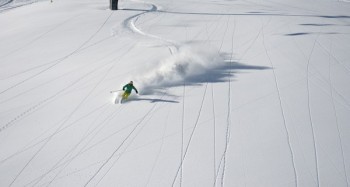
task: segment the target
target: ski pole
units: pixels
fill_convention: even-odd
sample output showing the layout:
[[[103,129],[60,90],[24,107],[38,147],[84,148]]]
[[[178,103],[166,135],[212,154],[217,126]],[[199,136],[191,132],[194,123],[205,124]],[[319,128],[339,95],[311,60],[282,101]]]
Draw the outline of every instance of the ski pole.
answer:
[[[119,92],[117,91],[122,91],[121,88],[120,90],[110,91],[110,93]]]

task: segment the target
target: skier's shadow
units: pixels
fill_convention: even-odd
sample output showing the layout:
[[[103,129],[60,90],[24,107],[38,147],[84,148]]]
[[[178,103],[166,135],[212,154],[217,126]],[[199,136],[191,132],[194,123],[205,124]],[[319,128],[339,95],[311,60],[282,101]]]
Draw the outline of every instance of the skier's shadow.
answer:
[[[133,98],[127,102],[140,101],[149,101],[151,103],[163,102],[166,103],[180,103],[177,101],[173,100],[157,99],[147,98],[143,98],[137,97],[139,98]]]

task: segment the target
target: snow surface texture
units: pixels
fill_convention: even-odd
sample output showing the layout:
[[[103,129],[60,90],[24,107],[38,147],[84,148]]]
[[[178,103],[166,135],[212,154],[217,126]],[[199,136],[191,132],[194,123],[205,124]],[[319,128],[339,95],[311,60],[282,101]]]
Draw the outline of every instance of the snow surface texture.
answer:
[[[38,2],[42,1],[46,1],[44,0],[0,0],[0,12],[3,11],[8,10],[22,6],[27,5]]]
[[[327,186],[348,187],[350,183],[350,57],[350,6],[349,1],[325,0],[190,0],[156,0],[120,1],[119,11],[109,11],[109,1],[93,0],[56,0],[52,1],[22,0],[0,0],[0,186],[179,186],[312,187]],[[141,94],[137,95],[133,92],[128,101],[122,104],[113,104],[118,92],[131,79]]]

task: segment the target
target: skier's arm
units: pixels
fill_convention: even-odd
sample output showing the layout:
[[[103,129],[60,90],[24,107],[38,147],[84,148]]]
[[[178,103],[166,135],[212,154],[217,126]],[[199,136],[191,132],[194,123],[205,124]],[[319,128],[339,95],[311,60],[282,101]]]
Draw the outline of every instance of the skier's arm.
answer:
[[[138,90],[133,86],[133,88],[138,95]]]

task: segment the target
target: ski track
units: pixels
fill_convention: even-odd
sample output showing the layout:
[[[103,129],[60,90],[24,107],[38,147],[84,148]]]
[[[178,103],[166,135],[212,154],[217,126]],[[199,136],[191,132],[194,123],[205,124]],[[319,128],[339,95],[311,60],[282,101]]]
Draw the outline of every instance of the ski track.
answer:
[[[86,170],[90,170],[92,166],[93,167],[94,167],[102,162],[103,161],[99,161],[94,163],[93,163],[86,166],[82,168],[76,169],[73,171],[68,173],[63,176],[57,178],[56,180],[63,179],[66,177],[71,176],[77,174]],[[47,186],[47,187],[49,186],[48,183],[45,183],[38,186]],[[25,185],[25,187],[26,187],[29,185]]]
[[[180,187],[181,187],[182,183],[183,171],[183,167],[184,151],[184,131],[185,115],[185,110],[186,102],[185,104],[186,88],[186,83],[184,80],[183,89],[183,97],[182,114],[181,132],[181,150],[180,167]],[[176,178],[176,176],[174,181],[175,183]],[[174,183],[173,184],[174,186]]]
[[[121,112],[124,107],[122,106],[118,108],[118,110],[110,115],[101,123],[105,125],[100,126],[101,124],[95,126],[95,128],[91,131],[83,138],[81,140],[79,143],[79,144],[83,141],[88,138],[89,135],[95,132],[95,133],[90,139],[80,150],[77,154],[68,160],[66,162],[62,168],[55,176],[49,183],[50,184],[54,181],[65,168],[68,167],[71,162],[75,160],[75,158],[76,158],[84,152],[85,152],[90,149],[85,149],[91,142],[91,141],[95,139],[95,137],[107,126],[110,121],[116,117],[119,112]],[[71,152],[75,150],[74,148]],[[94,131],[99,130],[96,132]],[[100,129],[97,128],[100,127]],[[118,132],[120,132],[119,130]]]
[[[325,83],[323,84],[329,85],[329,81],[327,81],[327,77],[325,77],[317,70],[318,69],[311,64],[310,63],[310,67],[313,68],[313,72],[309,72],[309,76],[312,76],[312,78],[319,80],[319,81]],[[333,91],[344,101],[340,101],[336,100],[337,102],[345,107],[349,110],[350,110],[350,103],[346,98],[346,97],[341,94],[336,88],[332,87]],[[303,56],[306,61],[308,61],[308,57],[305,53],[305,52],[301,50],[301,48],[293,38],[292,40],[296,47],[296,49],[298,49]],[[322,91],[330,97],[331,97],[327,91],[327,90],[322,87],[319,87],[321,90]],[[295,64],[299,65],[299,66],[303,71],[304,69],[304,68],[303,64],[298,63],[298,61],[297,60]],[[314,82],[316,81],[308,80],[312,82],[313,82],[315,86],[319,86]],[[326,50],[325,50],[326,52],[328,51]],[[333,56],[335,55],[330,55]],[[290,29],[289,30],[290,32]]]
[[[30,41],[24,44],[20,47],[9,52],[1,56],[0,57],[0,58],[4,58],[25,48],[29,46],[42,38],[48,34],[52,32],[60,27],[64,25],[70,21],[82,15],[80,13],[79,15],[75,15],[72,17],[68,19],[67,19],[51,28],[45,32],[36,37]]]
[[[164,43],[164,45],[168,48],[170,53],[173,54],[177,51],[178,51],[178,48],[179,44],[178,44],[174,41],[165,39],[155,35],[148,33],[143,32],[143,31],[136,26],[136,23],[140,17],[148,13],[153,12],[158,12],[158,7],[157,5],[148,3],[152,8],[151,9],[132,16],[128,18],[124,21],[124,27],[129,29],[130,30],[134,33],[137,33],[142,36],[153,39],[158,40]]]
[[[106,56],[99,60],[97,61],[92,64],[89,64],[90,66],[86,66],[77,68],[73,70],[67,72],[57,77],[43,83],[35,87],[30,88],[9,98],[5,100],[1,101],[0,100],[0,104],[3,104],[10,101],[15,99],[29,92],[42,87],[62,78],[66,77],[66,76],[71,74],[76,73],[77,70],[81,71],[82,70],[90,68],[91,65],[95,64],[99,64]],[[109,62],[103,65],[98,65],[98,67],[94,67],[94,72],[91,73],[97,72],[97,70],[101,69],[110,64],[114,62],[112,61]],[[116,52],[113,52],[108,55],[108,56],[113,54]],[[79,77],[82,78],[84,77]],[[113,60],[115,60],[114,58]]]
[[[169,108],[165,121],[164,126],[163,132],[161,140],[161,144],[158,151],[154,162],[152,166],[151,171],[148,178],[145,187],[149,186],[149,182],[151,181],[153,174],[155,168],[157,164],[161,153],[162,153],[163,149],[165,136],[168,124],[168,121],[171,108]]]
[[[47,104],[53,101],[52,99],[56,97],[67,90],[68,89],[76,84],[81,80],[91,74],[95,72],[95,70],[99,69],[107,65],[109,65],[110,64],[108,63],[104,65],[99,67],[98,68],[93,70],[79,78],[74,82],[68,86],[57,92],[53,95],[45,99],[34,105],[11,120],[5,124],[5,125],[0,128],[0,132],[6,129],[12,125],[12,124],[26,116],[31,113],[32,113],[41,107],[45,106],[45,104]],[[85,42],[88,43],[93,37],[92,35],[88,41]],[[110,62],[111,63],[120,57],[118,57],[114,59]],[[105,21],[103,25],[106,23],[109,18],[109,16],[106,21]],[[16,97],[18,97],[18,94],[17,96],[10,98],[12,99]],[[102,28],[101,26],[99,30],[103,29]],[[130,47],[129,51],[127,51],[128,53],[131,49]],[[96,35],[98,31],[94,34]],[[124,56],[122,55],[120,58],[121,58]],[[38,75],[37,73],[35,76]],[[5,102],[8,101],[7,99]],[[48,84],[50,82],[49,80]],[[26,92],[21,92],[24,93]]]
[[[104,65],[92,70],[80,77],[75,81],[57,92],[54,94],[42,100],[36,104],[31,106],[31,107],[14,118],[8,122],[3,126],[0,129],[0,133],[4,130],[5,130],[16,122],[32,113],[50,103],[54,101],[53,99],[57,97],[63,93],[70,88],[77,84],[82,80],[90,75],[94,73],[99,69],[103,68],[107,65],[110,65],[110,63],[108,63]],[[112,63],[119,57],[116,58],[111,61],[111,63]]]
[[[234,40],[236,29],[236,19],[234,18],[233,28],[233,32],[231,38],[231,53],[229,62],[231,67],[229,72],[228,89],[228,95],[227,114],[227,121],[225,136],[225,146],[223,156],[223,163],[221,179],[221,186],[224,187],[226,169],[227,165],[226,164],[226,157],[230,142],[231,128],[231,85],[232,67],[233,58],[234,48]]]
[[[32,106],[28,109],[17,116],[8,122],[3,126],[0,129],[0,133],[5,130],[11,126],[16,122],[27,116],[32,113],[38,110],[42,107],[43,107],[47,104],[54,101],[53,99],[60,95],[60,94],[64,92],[68,89],[76,84],[84,78],[94,72],[95,71],[90,71],[90,72],[81,77],[77,80],[68,86],[57,92],[49,97],[48,97],[43,100]]]
[[[95,37],[104,26],[113,14],[113,12],[111,12],[107,18],[105,20],[100,26],[95,33],[94,33],[81,45],[75,50],[67,55],[55,61],[54,61],[53,65],[52,65],[37,73],[32,75],[25,79],[1,91],[0,90],[0,95],[22,84],[38,76],[56,66],[63,62],[70,57],[76,53],[80,50]]]
[[[174,186],[176,181],[179,170],[180,170],[180,187],[182,184],[182,177],[183,169],[184,149],[184,132],[185,114],[185,105],[186,87],[186,83],[184,80],[183,84],[182,89],[183,87],[182,98],[182,108],[181,125],[181,141],[180,160],[180,164],[179,169],[178,169],[175,177],[172,183],[172,186]]]
[[[281,93],[277,79],[277,76],[275,71],[275,67],[272,61],[269,53],[266,46],[265,39],[264,27],[268,25],[271,20],[269,20],[269,22],[267,24],[262,26],[262,31],[263,45],[271,67],[273,73],[275,85],[277,91],[279,102],[279,104],[283,120],[283,122],[284,126],[283,126],[286,133],[288,146],[289,148],[293,170],[293,172],[295,180],[294,179],[295,185],[297,187],[298,185],[298,180],[295,163],[295,158],[294,153],[292,148],[290,134],[286,122],[285,112],[283,108],[282,98],[281,97]]]
[[[11,182],[9,186],[11,186],[15,183],[17,179],[27,167],[31,162],[31,161],[35,159],[35,158],[48,143],[53,137],[63,126],[73,115],[87,99],[90,95],[92,92],[96,87],[93,88],[88,94],[69,115],[61,124],[49,138],[43,144],[34,154],[29,160],[15,177],[13,181]]]
[[[102,123],[97,125],[93,130],[89,132],[90,129],[93,124],[95,123],[99,116],[95,118],[92,123],[91,123],[89,128],[85,133],[84,135],[77,144],[76,144],[60,159],[46,172],[38,179],[36,179],[37,181],[32,185],[34,186],[38,184],[41,180],[51,172],[59,167],[56,167],[67,157],[71,155],[73,151],[75,151],[81,143],[82,144],[88,137],[88,136],[92,134],[99,126],[103,127],[105,126],[101,124],[106,124],[118,114],[120,110],[120,108],[118,108],[118,109],[102,121]],[[53,182],[58,175],[75,159],[71,159],[66,163],[65,163],[61,170],[57,173],[56,174],[53,179],[49,182],[49,185]],[[106,111],[102,110],[100,114],[101,114]]]
[[[95,186],[97,186],[104,178],[110,171],[119,160],[125,153],[130,146],[135,140],[142,131],[144,128],[149,122],[153,117],[156,112],[160,107],[159,106],[156,108],[152,109],[150,114],[147,115],[148,119],[144,122],[142,122],[142,124],[139,129],[138,132],[136,132],[134,136],[125,147],[123,151],[122,151],[118,154],[118,158],[114,161],[105,173],[96,184]],[[165,96],[166,92],[165,91],[161,98],[163,98]],[[164,105],[168,105],[170,103],[168,103]]]
[[[174,186],[177,178],[182,167],[183,167],[183,163],[185,159],[189,148],[194,134],[196,129],[197,129],[198,123],[201,115],[204,102],[207,90],[208,84],[209,83],[206,83],[204,92],[202,98],[201,104],[197,115],[196,121],[192,129],[192,131],[189,137],[189,139],[187,143],[186,148],[184,150],[183,155],[177,170],[176,174],[172,183],[172,186]],[[180,187],[182,184],[182,180],[180,175]],[[183,135],[183,132],[182,133]]]
[[[247,181],[249,181],[247,175],[248,171],[247,173],[247,167],[246,154],[247,156],[246,151],[247,150],[243,147],[245,147],[243,141],[240,145],[240,150],[242,153],[242,157],[244,174],[244,186],[247,186]],[[240,114],[239,111],[237,115],[238,119],[238,125],[241,126],[241,121]],[[248,137],[248,136],[244,130],[244,128],[241,133],[244,134],[244,137]]]
[[[107,159],[98,169],[90,178],[85,184],[84,186],[88,186],[92,181],[101,171],[106,165],[114,156],[124,144],[131,136],[135,131],[142,123],[145,119],[154,109],[157,105],[159,103],[155,103],[157,104],[153,105],[151,109],[147,111],[145,115],[142,118],[134,127],[126,137],[121,143],[112,153]]]
[[[209,40],[210,40],[211,36],[213,35],[216,30],[217,32],[217,30],[219,26],[220,25],[215,23],[218,23],[220,19],[221,21],[222,16],[220,16],[214,23],[213,20],[209,27],[210,28],[211,28],[215,25],[215,27],[211,33],[209,35],[208,25],[206,22],[205,27],[206,41],[207,45],[208,43],[211,47],[212,45]],[[198,37],[200,36],[200,32],[198,32],[194,38],[191,40],[195,40]],[[187,37],[186,36],[186,41],[188,41]],[[201,32],[203,30],[202,28]]]
[[[254,38],[252,42],[246,49],[242,54],[242,57],[241,55],[240,59],[244,59],[244,58],[247,53],[254,45],[254,43],[255,45],[257,41],[262,32],[263,28],[261,28],[258,33]]]
[[[226,26],[225,31],[222,38],[220,46],[218,50],[219,54],[221,52],[224,41],[228,28],[231,16],[228,16],[226,23]]]
[[[115,62],[111,67],[95,85],[87,94],[81,101],[68,116],[64,120],[50,137],[44,143],[39,149],[38,151],[34,153],[34,154],[20,171],[15,177],[13,181],[11,182],[9,186],[12,186],[15,182],[17,179],[27,167],[31,162],[41,151],[50,141],[58,131],[64,127],[64,126],[68,121],[68,120],[72,118],[72,117],[79,109],[90,96],[106,77],[109,73],[114,67],[117,63]],[[132,46],[127,52],[123,54],[121,58],[129,52],[134,46]],[[108,20],[107,18],[106,22]]]
[[[328,79],[321,74],[316,68],[314,68],[315,74],[309,71],[308,74],[309,72],[308,76],[313,76],[313,78],[317,79],[322,82],[328,85],[329,85],[331,92],[330,96],[327,91],[324,88],[317,85],[322,91],[330,97],[333,103],[333,106],[335,103],[333,102],[335,102],[333,94],[336,93],[343,99],[346,105],[345,106],[342,102],[338,101],[338,104],[340,104],[349,109],[349,105],[347,102],[345,97],[342,97],[342,96],[333,86],[330,79],[331,79],[329,74],[329,76]],[[330,58],[337,60],[335,56],[328,50],[317,40],[316,39],[316,43],[328,53]],[[294,39],[293,38],[294,43],[299,50],[303,55],[304,57],[308,62],[310,57],[307,57],[304,52],[300,50],[300,48],[296,43]],[[335,169],[337,169],[340,175],[341,173],[334,164],[330,158],[329,159],[329,160],[333,165]],[[310,67],[315,67],[311,64],[309,64]],[[317,73],[321,78],[315,75]],[[308,79],[309,81],[313,81],[309,78]],[[344,66],[342,67],[346,69],[346,67]],[[343,164],[343,168],[344,166],[346,164]],[[337,121],[337,115],[335,118],[336,118]],[[304,160],[306,159],[303,156]],[[338,65],[342,65],[341,63]],[[312,173],[310,172],[309,172],[310,174]],[[339,137],[340,139],[340,134]]]
[[[214,168],[213,173],[213,187],[215,187],[216,183],[216,177],[217,179],[216,170],[216,149],[216,117],[215,110],[214,91],[213,84],[211,84],[211,91],[212,107],[213,124],[213,164]]]
[[[20,7],[32,4],[39,2],[38,0],[30,2],[24,3],[25,4],[14,5],[7,7],[4,6],[8,5],[14,1],[15,0],[9,0],[8,2],[2,5],[0,5],[0,8],[4,8],[5,9],[0,9],[0,14],[8,10],[14,9]]]
[[[219,174],[221,166],[222,166],[223,162],[225,159],[226,154],[228,145],[229,137],[228,138],[229,134],[230,119],[229,121],[230,114],[230,110],[231,102],[230,98],[231,90],[231,69],[229,72],[228,91],[229,96],[228,100],[228,107],[227,120],[227,124],[225,134],[225,144],[224,151],[221,157],[218,168],[214,172],[214,177],[215,175],[213,187],[214,186],[215,187],[216,186],[216,182],[218,179]],[[234,29],[233,33],[231,37],[231,53],[229,61],[230,61],[230,66],[232,65],[233,53],[233,40],[236,27],[236,23],[234,19]],[[225,40],[225,36],[227,32],[229,23],[231,18],[231,16],[229,16],[226,23],[226,27],[218,53],[221,51],[223,42]],[[223,186],[225,167],[224,165],[222,168],[221,182],[221,186]]]
[[[338,115],[337,110],[335,104],[333,92],[333,88],[332,83],[333,85],[331,70],[331,58],[335,56],[333,55],[332,51],[332,48],[333,40],[331,40],[329,52],[328,72],[329,83],[329,87],[331,95],[332,107],[334,113],[336,125],[337,133],[340,146],[341,155],[342,159],[342,163],[343,169],[346,185],[348,187],[349,185],[348,176],[346,168],[345,157],[343,145],[343,141],[341,137],[341,132],[338,120]]]
[[[64,58],[60,58],[53,61],[49,62],[26,69],[3,78],[0,78],[0,80],[6,80],[17,76],[22,75],[24,74],[35,70],[55,63]],[[92,44],[82,48],[75,53],[70,56],[70,57],[74,56],[87,49],[105,41],[108,39],[109,39],[113,36],[109,36],[105,38]]]
[[[85,137],[83,139],[84,141],[87,137],[87,136],[94,132],[95,132],[96,129],[98,127],[102,128],[96,133],[95,133],[86,145],[82,148],[80,152],[72,158],[68,159],[67,161],[60,165],[57,163],[54,168],[51,168],[49,172],[53,171],[53,170],[57,169],[62,166],[65,167],[63,168],[67,167],[62,165],[64,165],[71,162],[74,159],[79,155],[84,152],[85,152],[91,148],[93,147],[93,146],[87,149],[82,151],[94,138],[105,126],[111,119],[115,117],[115,116],[119,111],[118,109],[117,111],[110,116],[109,116],[98,125],[96,127],[93,131],[92,131]],[[58,162],[60,162],[65,158],[63,158]],[[30,183],[32,183],[33,182],[39,179],[35,179],[35,180]],[[101,124],[105,124],[100,127]],[[66,128],[68,127],[65,127],[60,130]],[[69,152],[76,150],[74,149]],[[65,157],[68,155],[63,156]],[[60,170],[59,173],[61,172]],[[67,154],[69,154],[68,152]],[[44,175],[46,175],[45,173]]]
[[[36,140],[45,135],[48,131],[52,130],[52,128],[49,128],[40,135],[35,138],[26,145],[20,150],[13,154],[0,161],[0,165],[7,161],[8,160],[20,154],[33,148],[37,146],[41,143],[48,139],[48,137],[46,137],[40,140],[36,141]],[[85,115],[84,115],[80,118],[63,128],[59,131],[58,130],[57,134],[71,127],[81,120],[100,110],[105,107],[107,103],[105,103],[89,112]]]
[[[345,107],[350,110],[349,105],[350,107],[349,103],[345,97],[337,91],[335,87],[334,88],[331,82],[330,75],[329,76],[327,81],[327,77],[325,77],[315,68],[312,70],[316,73],[312,73],[311,71],[307,70],[307,78],[308,84],[312,83],[312,81],[310,78],[310,76],[321,81],[322,82],[330,86],[331,93],[329,94],[327,90],[326,90],[322,87],[318,86],[321,90],[331,98],[334,107],[334,105],[336,100],[335,101],[334,95],[335,93],[345,101],[341,102],[343,101],[337,101],[337,102]],[[346,67],[341,64],[333,54],[333,53],[328,50],[316,39],[314,43],[316,44],[316,43],[328,53],[330,58],[334,59],[334,60],[346,70]],[[309,55],[309,57],[302,51],[300,46],[298,45],[294,39],[293,40],[294,44],[295,44],[297,49],[299,50],[306,60],[308,62],[307,67],[308,68],[315,67],[311,64],[309,63],[312,54]],[[316,147],[314,131],[313,129],[312,122],[310,122],[312,130],[312,136],[314,144],[314,156],[316,161],[316,166],[318,165],[318,160],[316,151]],[[347,187],[348,185],[348,179],[346,178]],[[309,96],[309,88],[307,88],[308,90],[308,98]],[[316,167],[316,172],[318,173],[318,169]],[[316,184],[318,184],[318,181],[315,181]],[[316,74],[317,73],[320,76],[316,76]],[[336,115],[336,121],[338,117]],[[310,110],[309,112],[309,117],[310,115]],[[342,149],[342,154],[344,154]],[[288,26],[289,30],[291,29]],[[344,158],[344,155],[341,156]],[[310,121],[313,119],[309,119]],[[336,113],[335,109],[335,107],[334,110]],[[347,176],[346,172],[345,175]],[[339,137],[340,139],[340,134]]]
[[[140,120],[143,118],[139,118],[141,119],[136,119],[135,122],[129,123],[131,124],[126,125],[120,129],[119,129],[116,131],[107,136],[94,144],[89,147],[85,146],[88,147],[81,152],[82,153],[83,153],[87,151],[104,142],[110,138],[126,129],[135,124]],[[92,138],[87,144],[87,145],[90,144],[90,143],[93,139],[102,129],[99,129],[99,131],[95,133],[95,134]]]
[[[114,65],[113,63],[112,66],[109,70],[108,68],[108,72],[104,74],[103,78],[96,84],[95,83],[95,87],[93,88],[95,88],[105,79],[108,74],[114,67],[119,61],[115,62],[114,61]],[[132,47],[133,49],[135,45],[131,46],[123,55],[122,54],[119,60],[131,51]],[[62,127],[64,128],[61,128],[56,132],[49,137],[50,140],[52,136],[57,134],[60,131],[65,128],[67,127]],[[113,61],[117,60],[115,59],[111,60]],[[55,167],[54,169],[56,169]]]
[[[171,54],[174,54],[178,49],[179,44],[173,41],[162,38],[158,36],[143,32],[143,31],[136,26],[136,23],[140,17],[150,12],[154,12],[158,11],[158,7],[154,4],[150,4],[152,8],[150,10],[146,11],[143,12],[130,17],[124,21],[124,26],[133,32],[141,35],[146,37],[162,41],[166,46]],[[177,172],[174,180],[172,186],[175,182],[178,175],[180,169],[180,186],[182,185],[183,171],[183,161],[186,153],[187,152],[183,153],[184,149],[184,112],[183,114],[182,125],[182,131],[181,135],[182,139],[181,148],[181,161],[180,166]],[[184,109],[185,105],[184,100],[183,100],[183,113]],[[185,94],[185,83],[184,86],[184,93],[182,94]],[[186,95],[183,95],[183,99],[184,99]]]
[[[8,1],[0,5],[0,7],[2,7],[13,2],[13,0],[8,0]]]
[[[335,61],[335,62],[345,70],[347,70],[345,71],[349,74],[347,75],[350,76],[350,68],[348,67],[334,56],[333,54],[329,52],[330,51],[325,48],[327,47],[324,47],[318,40],[317,42],[318,46],[319,46],[325,50]]]
[[[88,151],[104,142],[115,135],[129,128],[137,122],[134,122],[125,126],[109,135],[103,139],[99,141],[94,144],[90,145],[91,143],[95,138],[108,124],[112,119],[116,117],[119,112],[121,112],[124,107],[122,106],[120,109],[111,115],[104,119],[101,123],[97,124],[95,128],[89,133],[89,135],[93,133],[94,133],[91,137],[79,151],[79,152],[70,158],[59,164],[54,168],[52,168],[52,172],[53,171],[57,169],[60,168],[62,169],[56,174],[57,176],[54,176],[57,178],[58,175],[60,173],[73,161],[80,156]],[[106,160],[101,160],[103,161],[99,161],[98,163],[105,161]],[[54,180],[49,181],[52,183]],[[136,120],[139,121],[140,119]],[[37,180],[36,178],[34,181]],[[32,180],[31,184],[33,182]],[[98,128],[99,126],[99,130]]]
[[[219,26],[220,25],[216,23],[219,23],[219,20],[221,20],[223,16],[221,15],[215,20],[217,21],[211,21],[211,23],[209,27],[213,27],[215,24],[215,27],[213,31],[209,34],[208,33],[208,24],[205,25],[205,29],[200,30],[192,39],[192,41],[201,40],[197,38],[201,35],[201,33],[205,30],[207,37],[206,43],[210,43],[208,41],[213,34],[216,33],[215,30],[216,32]],[[188,40],[186,37],[186,41]]]
[[[213,86],[212,84],[211,86],[212,108],[213,108],[212,112],[213,116],[213,153],[213,163],[214,167],[213,174],[213,186],[215,187],[218,175],[218,172],[221,166],[222,160],[220,160],[220,163],[218,168],[217,169],[216,162],[216,129],[215,104]],[[225,31],[221,40],[220,46],[218,50],[218,54],[220,55],[221,53],[222,47],[225,40],[226,34],[228,30],[229,23],[231,18],[231,16],[228,16],[227,18]],[[208,41],[211,35],[208,35],[207,40]],[[217,26],[214,31],[213,30],[212,35],[217,28]],[[221,19],[220,17],[219,19]],[[233,43],[232,44],[233,46]],[[231,57],[232,59],[232,56]]]
[[[314,130],[315,127],[314,126],[312,118],[311,106],[310,99],[310,79],[309,74],[310,70],[309,70],[311,58],[316,45],[318,39],[320,35],[321,34],[318,34],[314,41],[314,43],[309,56],[307,63],[306,71],[307,75],[307,82],[306,80],[307,87],[306,85],[307,91],[307,99],[309,118],[309,122],[311,126],[312,135],[314,150],[315,165],[316,179],[316,186],[320,187],[319,176],[319,161],[317,152],[316,139],[315,133]]]
[[[211,84],[211,97],[213,124],[213,187],[215,187],[216,183],[216,177],[217,179],[216,170],[217,166],[216,165],[216,149],[217,151],[216,144],[216,118],[214,92],[214,86],[212,82]],[[224,39],[226,35],[228,28],[228,24],[230,17],[228,17],[228,19],[226,23],[226,29],[225,29],[223,37],[221,41],[220,48],[218,49],[218,53],[220,56],[223,43]],[[212,33],[210,34],[208,34],[208,28],[206,27],[207,40],[205,40],[209,43],[210,38],[215,31],[217,30],[218,26],[218,24],[215,24],[216,26]],[[215,21],[218,22],[218,20],[222,18],[222,16],[221,16]],[[212,23],[212,24],[213,25],[215,22]]]
[[[118,154],[118,158],[114,161],[110,167],[100,179],[96,185],[100,183],[126,151],[155,113],[157,102],[140,120],[133,129],[114,152],[107,159],[91,164],[87,168],[103,163],[97,171],[89,180],[85,185],[86,186],[95,178],[106,165],[109,162],[116,156],[115,154],[124,147],[125,142],[129,141],[122,152]],[[231,120],[231,77],[229,83],[229,96],[226,135],[226,141],[225,150],[221,158],[218,169],[216,165],[216,145],[215,102],[214,98],[213,83],[211,87],[213,114],[213,137],[214,183],[215,187],[220,168],[222,168],[221,186],[224,186],[225,173],[226,169],[226,156],[229,145]],[[316,163],[317,182],[317,186],[320,186],[317,155],[316,138],[312,121],[310,101],[310,83],[313,81],[309,78],[314,75],[310,71],[310,67],[313,67],[310,62],[316,43],[328,52],[329,56],[339,65],[343,67],[349,73],[350,69],[337,59],[334,55],[331,50],[327,50],[318,40],[319,34],[315,41],[307,62],[307,82],[308,104],[309,115],[313,138],[314,148],[314,155]],[[47,185],[51,185],[55,180],[60,179],[59,174],[77,157],[91,148],[84,150],[91,140],[82,148],[78,154],[68,159],[79,146],[84,141],[94,132],[99,125],[96,128],[87,134],[70,150],[47,172],[27,185],[31,184],[35,181],[34,186],[40,182],[51,172],[61,167],[61,169]],[[255,43],[261,34],[262,34],[265,51],[271,65],[273,73],[283,119],[292,160],[295,178],[295,186],[298,186],[298,179],[294,162],[294,153],[290,141],[289,132],[286,123],[285,114],[282,103],[282,99],[280,93],[281,88],[279,87],[274,67],[265,44],[265,34],[262,28],[243,54],[242,59]],[[172,55],[176,52],[173,47],[177,48],[178,44],[172,41],[161,38],[161,37],[146,33],[135,26],[140,17],[149,12],[158,12],[157,5],[152,5],[152,9],[133,16],[124,21],[124,25],[134,32],[147,37],[159,40],[170,45],[166,45]],[[208,84],[207,81],[205,88],[200,109],[195,125],[192,130],[190,138],[184,150],[184,134],[185,90],[185,83],[183,87],[183,109],[181,133],[182,142],[181,147],[180,180],[180,186],[182,186],[183,170],[183,164],[199,119],[201,115],[202,106],[204,102]],[[342,154],[343,169],[348,187],[348,180],[345,166],[343,146],[339,127],[334,95],[337,94],[347,101],[347,99],[334,88],[332,83],[331,68],[331,60],[329,60],[329,71],[328,80],[319,79],[328,83],[330,91],[330,96],[336,121],[336,125]],[[61,126],[56,130],[54,134],[32,145],[9,157],[0,161],[0,164],[13,157],[29,149],[34,148],[44,142],[44,144],[34,156],[27,163],[18,174],[10,186],[14,185],[13,184],[27,166],[45,146],[51,139],[55,135],[67,128],[68,126],[61,128],[81,106],[80,105],[70,114],[68,118],[63,119]],[[4,126],[0,128],[0,133],[13,123],[44,106],[51,100],[67,90],[85,77],[84,75],[75,83],[65,88],[60,92],[44,100],[18,116]],[[33,76],[29,76],[29,80],[48,70],[66,59],[84,49],[83,47],[94,37],[94,35],[76,50],[67,56],[50,63],[42,65],[20,73],[25,73],[41,67],[55,63],[55,64]],[[162,150],[166,128],[165,124],[161,145],[158,151],[146,184],[147,187],[152,177],[152,174]],[[229,18],[226,24],[226,29],[220,45],[219,52],[221,51],[225,36],[228,29]],[[0,95],[15,87],[27,81],[27,79],[1,92]],[[35,42],[35,39],[20,48],[5,55],[9,55]],[[232,50],[230,62],[232,63],[234,32],[232,38]],[[178,177],[179,169],[178,169],[172,185],[173,187]],[[99,83],[89,93],[85,98],[86,100]],[[50,30],[37,38],[39,39],[51,31]],[[208,37],[207,42],[210,36],[206,27]],[[70,173],[73,174],[86,168]],[[195,37],[200,36],[201,30]],[[96,35],[103,26],[94,34]],[[136,136],[131,137],[136,131]],[[115,115],[109,119],[107,121],[113,119]],[[108,21],[110,15],[103,25]],[[212,34],[216,30],[218,23]],[[350,106],[348,102],[346,106]],[[109,123],[106,121],[105,125]],[[144,120],[148,117],[148,120]],[[89,72],[94,73],[95,71]],[[101,81],[104,80],[105,76]],[[56,28],[55,26],[52,30]],[[93,137],[97,135],[96,133]],[[66,158],[67,160],[63,162]]]
[[[76,158],[82,154],[90,150],[96,146],[100,144],[108,139],[113,136],[120,132],[129,128],[134,124],[139,123],[137,122],[141,120],[141,118],[137,120],[136,121],[136,122],[127,125],[121,129],[118,130],[109,136],[96,143],[95,144],[90,146],[91,147],[86,148],[90,143],[92,139],[82,148],[80,152],[76,154],[73,158],[71,158],[65,162],[70,162],[71,160]],[[148,144],[141,146],[134,149],[129,152],[131,152],[148,145]],[[68,176],[70,175],[65,175],[61,177],[56,178],[58,179],[66,177],[64,176]],[[98,162],[99,163],[106,161],[107,159],[103,160]],[[167,137],[173,136],[174,134],[172,135],[168,135]],[[158,142],[156,141],[152,142],[150,143],[153,143]],[[122,154],[127,153],[127,151],[126,151]],[[64,163],[61,165],[65,164],[67,163]],[[94,134],[93,138],[95,136]],[[120,156],[122,155],[117,155]],[[59,165],[58,167],[60,167]],[[75,171],[74,173],[76,173]]]

